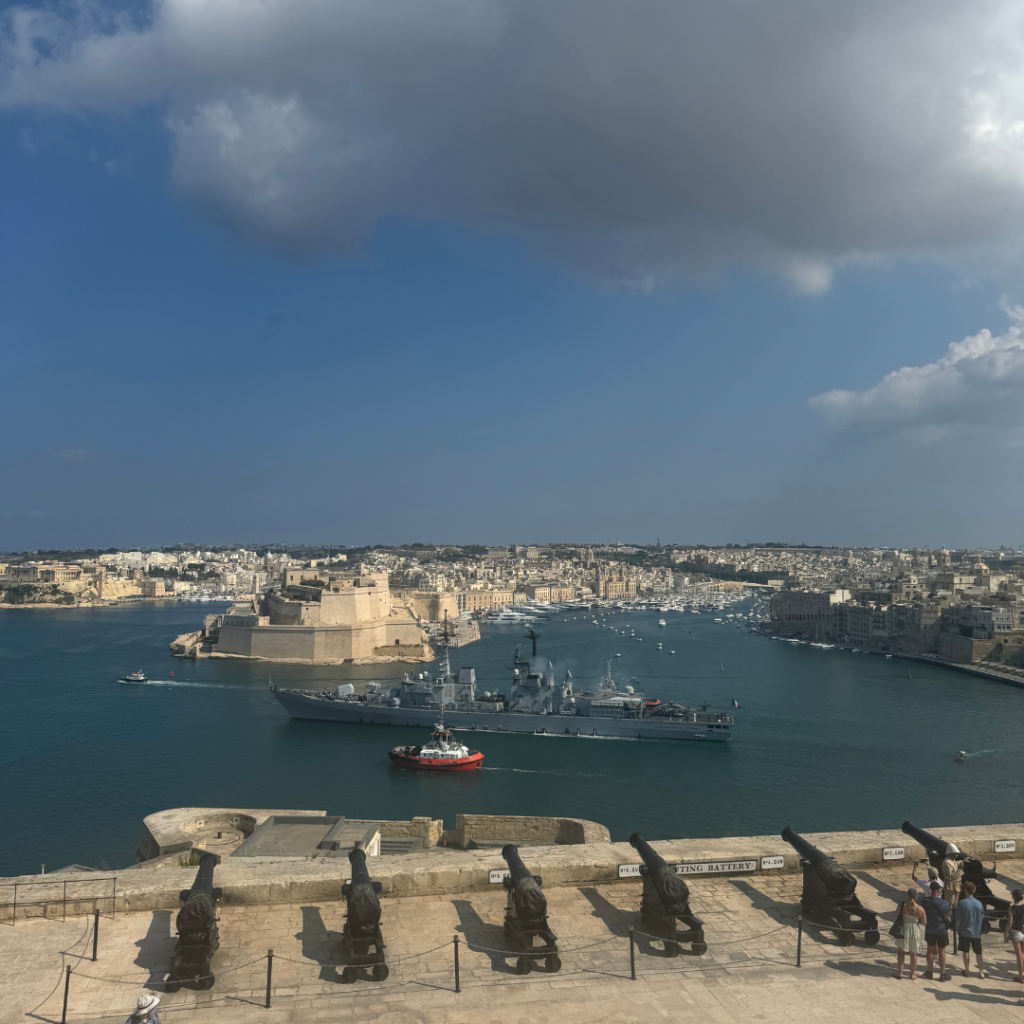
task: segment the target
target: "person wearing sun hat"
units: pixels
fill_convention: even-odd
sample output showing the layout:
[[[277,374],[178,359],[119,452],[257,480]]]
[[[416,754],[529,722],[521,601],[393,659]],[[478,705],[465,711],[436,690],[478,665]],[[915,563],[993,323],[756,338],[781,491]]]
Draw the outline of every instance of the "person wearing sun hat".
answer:
[[[127,1019],[126,1024],[160,1024],[159,1017],[155,1010],[160,1001],[158,996],[150,994],[139,997],[135,1010]]]

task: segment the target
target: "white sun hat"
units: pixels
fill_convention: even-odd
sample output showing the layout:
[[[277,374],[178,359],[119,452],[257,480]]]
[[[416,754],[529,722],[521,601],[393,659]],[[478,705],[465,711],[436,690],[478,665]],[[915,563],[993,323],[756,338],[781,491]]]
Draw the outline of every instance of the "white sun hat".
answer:
[[[139,997],[136,1008],[136,1017],[150,1012],[160,1003],[160,998],[153,994],[150,994]]]

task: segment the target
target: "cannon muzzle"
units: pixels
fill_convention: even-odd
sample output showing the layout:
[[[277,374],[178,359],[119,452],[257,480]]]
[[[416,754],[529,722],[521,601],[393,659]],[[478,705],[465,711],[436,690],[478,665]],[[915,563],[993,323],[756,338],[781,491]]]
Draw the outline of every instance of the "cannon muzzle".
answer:
[[[501,853],[503,858],[508,865],[513,883],[517,883],[527,878],[533,877],[524,864],[520,856],[516,845],[509,843],[503,847]]]
[[[820,850],[814,846],[789,826],[785,826],[780,836],[799,853],[802,859],[811,864],[816,865],[830,859]]]

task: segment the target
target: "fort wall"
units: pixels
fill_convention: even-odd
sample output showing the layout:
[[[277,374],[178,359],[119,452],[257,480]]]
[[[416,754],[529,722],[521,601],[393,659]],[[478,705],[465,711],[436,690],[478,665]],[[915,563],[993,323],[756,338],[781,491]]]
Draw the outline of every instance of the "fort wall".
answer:
[[[454,894],[488,890],[493,886],[491,871],[507,868],[498,848],[462,850],[448,849],[373,858],[373,877],[381,882],[384,897]],[[225,904],[295,903],[338,899],[345,868],[321,859],[281,862],[226,857],[217,870],[217,884],[223,888]],[[800,855],[777,835],[652,841],[652,845],[668,862],[725,865],[747,862],[747,874],[800,874]],[[529,860],[531,869],[543,876],[545,887],[619,882],[619,866],[639,864],[638,854],[627,842],[592,842],[531,846]],[[804,833],[805,838],[843,866],[854,871],[894,865],[893,850],[903,854],[895,860],[905,866],[908,885],[912,861],[925,855],[923,849],[898,829],[857,832]],[[116,910],[178,909],[180,891],[192,885],[195,867],[178,867],[174,856],[105,875],[117,875]],[[1024,823],[981,826],[923,826],[985,862],[1019,858],[1024,848]],[[439,834],[440,822],[416,818],[411,822],[383,822],[381,835]],[[0,879],[0,883],[53,881],[56,893],[64,882],[87,881],[97,873],[69,871],[54,875]],[[67,906],[68,915],[91,913],[94,904],[87,900]],[[465,816],[464,827],[483,828],[482,816]],[[252,818],[273,813],[311,813],[250,811]],[[622,884],[636,885],[635,876],[622,879]],[[25,913],[44,916],[45,908]],[[10,910],[0,906],[0,921]],[[163,850],[175,844],[157,842]],[[184,833],[177,842],[192,841]],[[571,822],[577,819],[548,819]]]

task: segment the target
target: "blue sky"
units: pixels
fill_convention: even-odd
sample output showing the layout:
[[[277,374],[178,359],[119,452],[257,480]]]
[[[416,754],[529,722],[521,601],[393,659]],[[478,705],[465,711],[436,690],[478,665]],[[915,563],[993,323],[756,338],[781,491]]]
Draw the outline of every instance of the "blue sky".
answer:
[[[35,7],[30,24],[8,13],[0,66],[0,249],[3,431],[0,442],[0,548],[281,540],[323,542],[616,540],[726,543],[769,539],[848,544],[992,545],[1021,542],[1021,286],[1015,234],[1024,201],[996,158],[964,177],[963,111],[950,108],[951,132],[894,153],[884,175],[828,159],[808,168],[814,147],[781,131],[755,148],[750,88],[716,99],[743,127],[708,157],[704,147],[667,148],[663,136],[701,130],[701,119],[670,104],[685,84],[653,74],[638,87],[654,123],[636,126],[625,85],[594,109],[579,106],[593,57],[568,52],[563,79],[509,79],[502,5],[453,1],[461,19],[418,27],[404,5],[370,32],[364,5],[299,3],[294,18],[319,34],[359,102],[342,110],[300,57],[310,42],[245,44],[190,25],[186,0],[166,0],[129,23]],[[895,85],[931,73],[930,103],[957,85],[929,64],[956,36],[962,8],[948,3],[948,36],[889,73]],[[849,113],[849,137],[831,137],[807,111],[806,132],[842,152],[888,131],[869,107]],[[494,64],[441,59],[437,41],[494,50]],[[665,34],[663,6],[643,0],[638,46]],[[372,58],[325,35],[325,16],[366,35]],[[1008,86],[985,96],[1000,109],[1012,138],[1018,92]],[[798,82],[777,71],[777,115],[787,124]],[[929,146],[946,157],[945,177],[915,177]],[[876,52],[904,31],[878,15]],[[562,65],[539,43],[528,54],[538,69]],[[598,0],[612,34],[618,6]],[[228,27],[237,6],[218,1]]]

